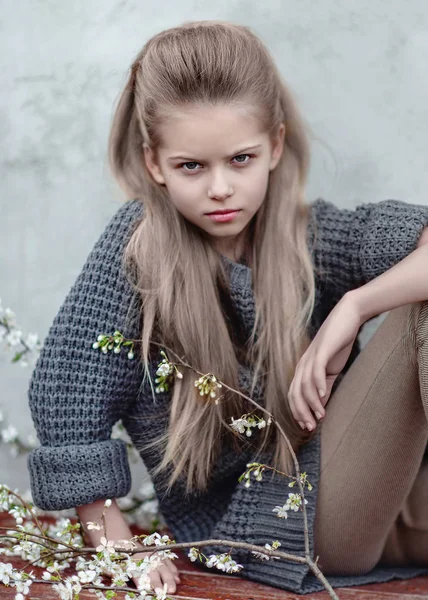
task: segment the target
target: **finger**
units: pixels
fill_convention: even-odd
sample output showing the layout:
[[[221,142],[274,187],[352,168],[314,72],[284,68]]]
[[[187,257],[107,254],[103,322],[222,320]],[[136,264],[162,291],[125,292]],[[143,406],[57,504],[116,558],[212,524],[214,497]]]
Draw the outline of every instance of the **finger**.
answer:
[[[165,563],[170,569],[173,574],[178,575],[178,569],[174,563],[174,561],[170,559],[165,559]]]
[[[296,384],[295,386],[296,378],[296,373],[290,385],[290,387],[288,393],[288,399],[290,410],[294,419],[297,421],[302,430],[306,429],[306,426],[304,422],[300,420],[298,415],[295,409],[295,394]]]
[[[158,568],[163,584],[162,582],[161,589],[166,582],[167,586],[167,593],[175,593],[176,589],[176,584],[173,573],[170,570],[167,565],[163,565]]]
[[[165,559],[165,564],[167,565],[171,572],[173,576],[176,583],[181,583],[180,577],[179,576],[179,572],[176,566],[172,560],[170,559]]]
[[[325,410],[323,405],[320,400],[316,386],[314,380],[314,376],[313,374],[314,368],[312,360],[308,365],[302,377],[302,394],[305,398],[306,402],[315,414],[318,420],[325,415]]]
[[[324,399],[326,398],[327,392],[326,370],[323,362],[319,359],[314,362],[314,367],[313,372],[315,385],[317,389],[320,400],[323,406],[325,406],[325,402]]]
[[[161,588],[163,584],[161,578],[160,574],[158,570],[159,569],[154,569],[149,572],[149,576],[150,584],[153,589],[160,588]],[[137,583],[136,581],[137,589],[138,587]]]
[[[306,401],[302,393],[302,381],[303,369],[299,369],[296,375],[295,389],[294,390],[293,397],[294,409],[296,413],[298,421],[303,421],[308,429],[311,431],[316,427],[315,421],[310,411]]]
[[[305,429],[305,424],[301,421],[299,421],[299,418],[296,412],[294,404],[295,404],[295,382],[296,376],[294,376],[289,388],[289,390],[287,396],[288,401],[290,410],[294,419],[297,421],[302,429]]]

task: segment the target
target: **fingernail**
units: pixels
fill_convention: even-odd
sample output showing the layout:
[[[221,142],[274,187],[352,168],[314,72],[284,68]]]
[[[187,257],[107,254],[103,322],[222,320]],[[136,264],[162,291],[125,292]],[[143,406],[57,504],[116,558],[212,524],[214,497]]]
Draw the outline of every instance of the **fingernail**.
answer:
[[[299,424],[302,429],[305,429],[305,427],[304,423],[299,421]]]
[[[317,418],[318,418],[318,420],[322,418],[322,414],[319,412],[317,412],[315,413]]]
[[[307,422],[306,421],[306,426],[311,432],[313,428],[313,427],[311,423]]]

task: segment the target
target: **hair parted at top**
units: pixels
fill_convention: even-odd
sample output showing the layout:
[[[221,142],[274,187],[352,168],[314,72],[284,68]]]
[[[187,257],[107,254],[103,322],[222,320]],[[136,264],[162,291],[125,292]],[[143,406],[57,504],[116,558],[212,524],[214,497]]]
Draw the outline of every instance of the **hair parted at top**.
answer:
[[[308,438],[293,418],[288,404],[287,395],[296,364],[309,343],[307,329],[314,306],[314,273],[307,238],[308,207],[305,203],[305,188],[309,165],[309,134],[292,95],[264,44],[248,27],[227,22],[206,20],[189,22],[160,32],[148,40],[133,62],[128,79],[116,106],[109,139],[109,161],[112,172],[129,198],[138,198],[144,205],[144,216],[130,238],[125,254],[126,265],[132,265],[133,283],[142,301],[141,357],[148,375],[152,339],[170,348],[199,371],[213,375],[238,390],[238,365],[244,360],[253,370],[252,392],[258,381],[263,385],[266,408],[271,411],[295,447]],[[143,143],[148,144],[155,154],[160,142],[160,127],[172,111],[193,106],[244,106],[253,111],[264,131],[273,136],[282,122],[285,126],[284,148],[279,163],[270,173],[266,198],[255,216],[247,249],[252,275],[256,314],[253,332],[244,345],[240,344],[225,317],[228,282],[220,257],[195,227],[191,227],[170,201],[165,187],[154,182],[144,162]],[[175,382],[172,393],[168,434],[160,438],[163,460],[153,477],[170,470],[169,485],[184,476],[188,490],[208,488],[211,467],[221,450],[229,421],[253,410],[236,394],[227,391],[217,405],[212,399],[202,399],[194,385],[195,373],[182,368],[184,378]],[[277,468],[290,472],[292,465],[289,452],[274,427],[260,430],[260,450],[273,448]]]

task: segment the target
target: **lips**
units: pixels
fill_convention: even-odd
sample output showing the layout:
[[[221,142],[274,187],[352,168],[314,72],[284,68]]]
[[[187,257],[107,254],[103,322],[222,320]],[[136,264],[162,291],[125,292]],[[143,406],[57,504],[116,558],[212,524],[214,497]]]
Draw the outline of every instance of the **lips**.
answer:
[[[205,214],[227,214],[239,211],[241,209],[229,209],[225,210],[219,210],[208,213]]]

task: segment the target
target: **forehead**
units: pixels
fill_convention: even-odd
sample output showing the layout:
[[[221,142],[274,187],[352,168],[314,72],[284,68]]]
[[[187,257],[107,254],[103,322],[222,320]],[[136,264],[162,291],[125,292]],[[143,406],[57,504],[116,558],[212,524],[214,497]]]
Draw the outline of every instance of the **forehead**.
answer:
[[[171,113],[162,125],[160,133],[160,143],[159,150],[170,157],[175,156],[187,157],[193,155],[215,157],[226,157],[234,152],[251,146],[262,145],[268,143],[268,135],[261,130],[260,122],[248,108],[238,107],[232,108],[218,107],[196,107]]]

